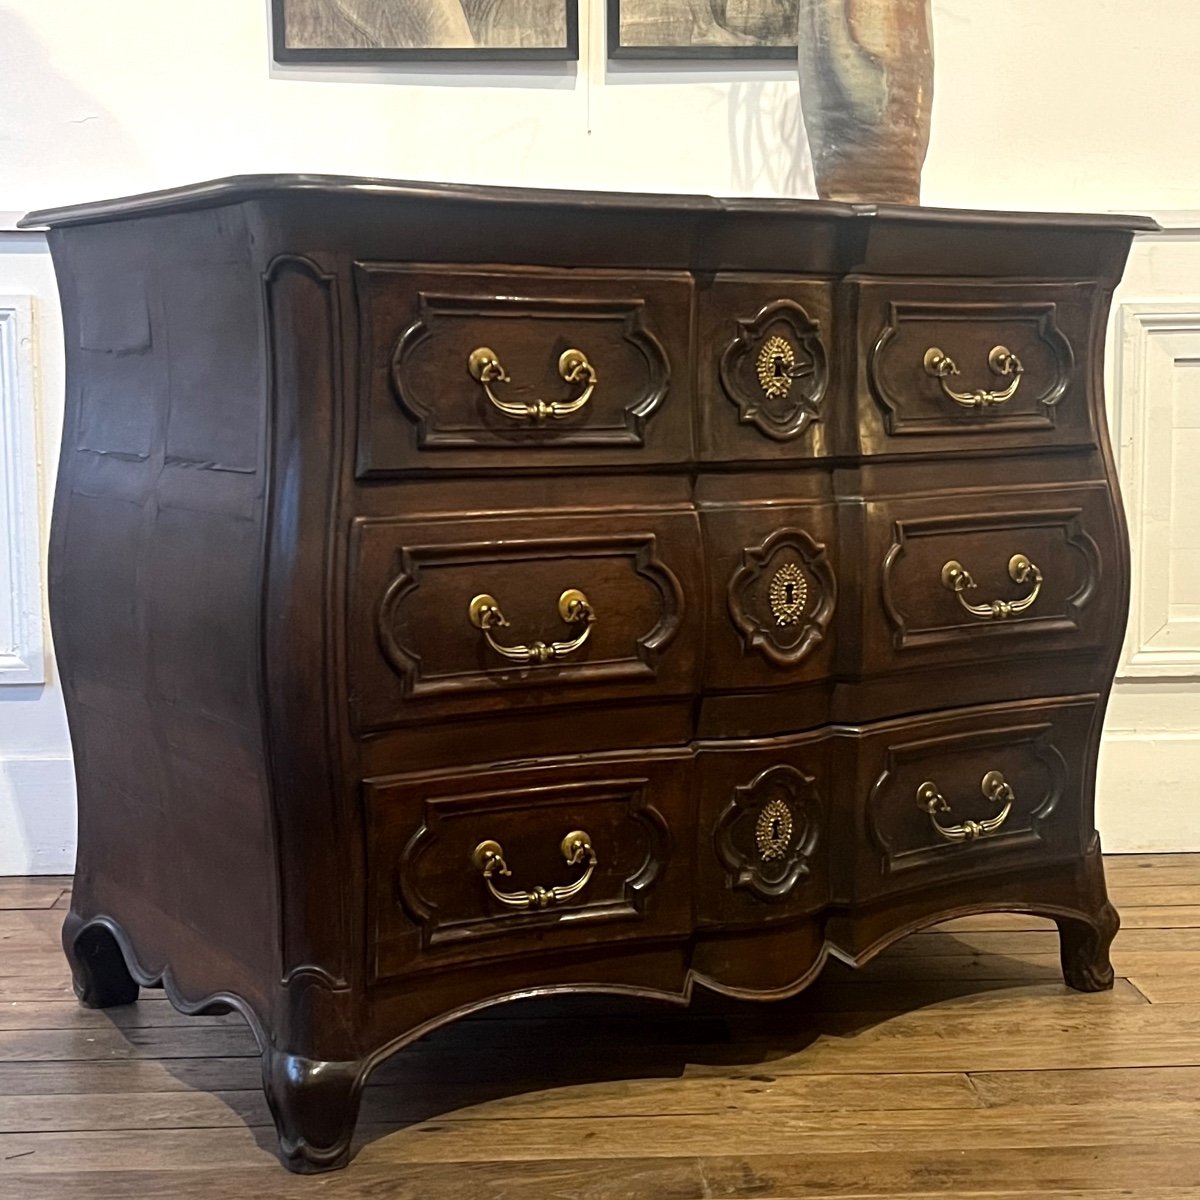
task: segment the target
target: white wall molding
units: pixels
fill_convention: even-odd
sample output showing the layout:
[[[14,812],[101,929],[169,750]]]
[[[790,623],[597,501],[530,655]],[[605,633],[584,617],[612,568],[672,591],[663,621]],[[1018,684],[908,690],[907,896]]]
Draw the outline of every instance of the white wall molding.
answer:
[[[75,783],[72,758],[66,757],[0,757],[0,875],[67,874],[74,870],[76,839]]]
[[[1133,565],[1130,617],[1120,672],[1125,677],[1200,677],[1200,455],[1200,297],[1179,297],[1166,301],[1129,301],[1119,305],[1116,327],[1116,385],[1113,411],[1120,474],[1129,523]]]
[[[37,684],[45,682],[42,575],[40,559],[41,541],[37,432],[38,424],[34,363],[33,303],[31,297],[0,296],[0,684]]]

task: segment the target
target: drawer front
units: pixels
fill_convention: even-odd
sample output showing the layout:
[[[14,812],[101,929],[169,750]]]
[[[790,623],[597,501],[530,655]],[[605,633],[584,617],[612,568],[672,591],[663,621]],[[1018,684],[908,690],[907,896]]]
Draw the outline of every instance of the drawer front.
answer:
[[[690,860],[694,828],[689,799],[690,759],[686,752],[664,752],[646,757],[598,756],[587,765],[553,765],[435,777],[374,779],[365,782],[373,974],[376,978],[488,957],[520,955],[630,939],[686,935],[691,926]]]
[[[701,516],[709,578],[709,640],[705,658],[705,690],[732,690],[793,685],[822,679],[831,673],[834,655],[834,626],[837,607],[836,510],[832,504],[797,506],[768,503],[703,509]]]
[[[862,454],[944,451],[951,440],[956,451],[1094,443],[1093,362],[1101,297],[1096,285],[938,285],[863,283],[859,288],[859,363],[865,385],[860,391],[860,442]]]
[[[838,881],[857,899],[1080,855],[1092,833],[1091,778],[1082,777],[1093,760],[1096,705],[1092,697],[1060,704],[1032,703],[974,710],[962,715],[929,717],[873,728],[844,740],[838,752],[855,756],[854,765],[845,765],[843,778],[855,780],[855,794],[851,800],[857,861],[854,880]]]
[[[687,275],[643,272],[633,279],[602,272],[409,269],[388,264],[361,263],[355,268],[362,321],[363,403],[358,460],[359,473],[366,476],[414,469],[495,468],[675,463],[688,460],[692,453],[690,370],[691,279]]]
[[[691,511],[612,515],[603,517],[510,515],[463,521],[360,519],[354,525],[348,642],[352,720],[359,732],[439,716],[688,694],[697,690],[700,667],[699,642],[703,608],[698,519]]]
[[[1103,484],[1052,490],[1029,489],[867,503],[868,539],[864,577],[869,581],[865,628],[854,669],[868,673],[966,661],[970,662],[1103,647],[1114,637],[1115,607],[1124,595],[1118,579],[1117,536],[1110,493]]]
[[[696,760],[699,824],[696,877],[696,909],[698,925],[759,925],[803,916],[820,910],[829,900],[829,766],[831,739],[815,734],[805,738],[777,739],[765,750],[762,742],[700,748]]]
[[[701,460],[709,461],[743,461],[814,458],[832,453],[831,357],[829,347],[832,301],[830,284],[820,281],[721,274],[697,295],[701,367],[699,379]]]

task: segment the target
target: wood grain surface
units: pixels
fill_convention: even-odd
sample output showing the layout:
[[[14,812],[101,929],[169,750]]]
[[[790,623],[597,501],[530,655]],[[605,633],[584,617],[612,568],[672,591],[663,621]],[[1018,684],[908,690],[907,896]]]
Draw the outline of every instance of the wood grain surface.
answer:
[[[1080,995],[1062,985],[1052,925],[1016,914],[962,918],[904,940],[858,973],[836,967],[794,1000],[761,1006],[700,994],[689,1010],[596,996],[517,1002],[447,1026],[386,1063],[370,1079],[349,1170],[311,1180],[279,1171],[253,1038],[238,1015],[185,1018],[150,991],[136,1005],[92,1012],[75,1004],[57,938],[66,879],[0,880],[0,1194],[7,1200],[97,1200],[130,1196],[241,1199],[308,1195],[458,1200],[559,1197],[575,1200],[654,1200],[976,1197],[992,1200],[1180,1200],[1200,1194],[1200,936],[1200,856],[1110,856],[1105,866],[1124,924],[1112,951],[1118,978],[1114,991]]]

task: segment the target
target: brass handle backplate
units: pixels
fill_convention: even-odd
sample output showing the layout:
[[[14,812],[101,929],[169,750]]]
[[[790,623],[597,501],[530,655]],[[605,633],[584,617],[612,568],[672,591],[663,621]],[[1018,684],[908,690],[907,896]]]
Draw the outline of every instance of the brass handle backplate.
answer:
[[[598,861],[588,833],[576,829],[562,839],[560,850],[568,866],[575,866],[586,861],[584,872],[574,883],[562,887],[544,888],[539,886],[525,892],[505,892],[498,889],[493,880],[494,875],[510,876],[511,872],[505,861],[502,845],[491,839],[480,842],[473,851],[472,862],[481,873],[488,890],[495,899],[506,906],[523,910],[540,910],[569,901],[580,893],[592,877]]]
[[[948,378],[959,375],[960,371],[953,359],[937,347],[930,347],[924,355],[923,364],[926,373],[939,381],[944,394],[955,403],[968,408],[986,408],[1004,403],[1015,394],[1020,383],[1024,368],[1018,357],[1001,344],[993,347],[988,356],[988,366],[995,375],[1012,378],[1006,388],[993,391],[984,389],[962,392],[953,389],[947,382]]]
[[[569,641],[548,643],[538,640],[529,645],[507,646],[495,640],[491,630],[509,625],[495,598],[487,593],[478,594],[470,601],[468,615],[472,624],[482,632],[489,646],[505,658],[521,663],[542,664],[560,660],[581,648],[588,638],[597,618],[586,596],[580,590],[571,588],[563,591],[558,600],[558,611],[561,619],[568,624],[583,625],[582,632]]]
[[[917,788],[916,799],[917,806],[928,814],[935,830],[945,839],[952,842],[973,841],[996,832],[1009,817],[1015,797],[1013,790],[999,770],[990,770],[982,777],[981,790],[984,797],[994,804],[1003,804],[1002,810],[995,816],[980,822],[968,820],[956,825],[943,825],[938,818],[940,814],[949,814],[950,806],[933,781],[924,782]]]
[[[977,586],[973,578],[960,562],[952,559],[944,564],[941,573],[941,582],[944,587],[955,593],[962,607],[973,616],[983,619],[1003,619],[1023,612],[1031,607],[1038,597],[1043,581],[1042,571],[1025,555],[1018,552],[1009,559],[1008,572],[1014,582],[1020,584],[1032,582],[1033,586],[1029,594],[1021,599],[1010,601],[998,600],[983,604],[972,604],[967,601],[965,592]]]
[[[581,394],[572,401],[547,403],[539,399],[531,403],[501,400],[492,389],[492,383],[511,383],[511,378],[504,369],[495,351],[487,347],[478,347],[469,354],[467,363],[469,372],[481,385],[489,402],[500,412],[513,419],[532,419],[536,421],[564,418],[582,409],[591,398],[598,380],[596,371],[582,351],[572,348],[565,350],[558,359],[558,373],[565,382],[584,386]]]

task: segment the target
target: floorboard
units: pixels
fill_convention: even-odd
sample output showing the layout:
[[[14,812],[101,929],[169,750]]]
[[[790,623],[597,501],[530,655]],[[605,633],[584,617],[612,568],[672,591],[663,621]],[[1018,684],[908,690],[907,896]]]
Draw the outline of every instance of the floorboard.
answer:
[[[126,1008],[95,1013],[75,1003],[57,937],[71,882],[60,877],[0,881],[0,1196],[5,1200],[126,1200],[127,1196],[235,1200],[362,1197],[396,1200],[875,1200],[1184,1200],[1200,1193],[1200,855],[1129,855],[1105,860],[1111,891],[1123,922],[1113,953],[1118,979],[1112,992],[1084,996],[1064,988],[1053,924],[1021,914],[985,914],[946,922],[905,939],[856,972],[836,963],[801,997],[767,1006],[701,994],[689,1010],[610,997],[551,998],[494,1008],[440,1030],[382,1065],[367,1088],[353,1162],[346,1172],[306,1180],[290,1176],[276,1163],[254,1040],[238,1015],[185,1018],[157,992]]]

